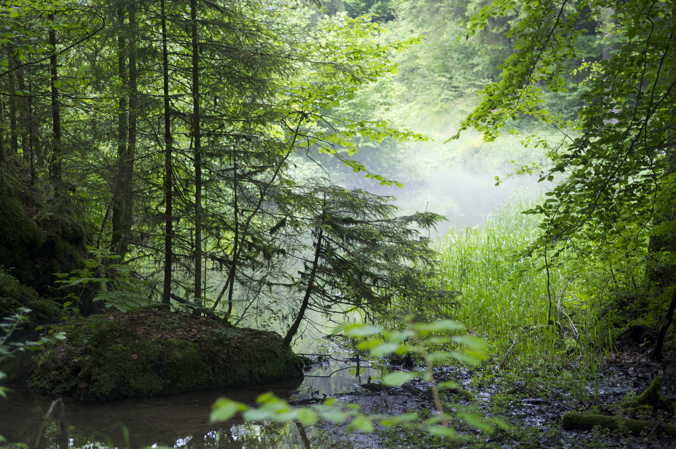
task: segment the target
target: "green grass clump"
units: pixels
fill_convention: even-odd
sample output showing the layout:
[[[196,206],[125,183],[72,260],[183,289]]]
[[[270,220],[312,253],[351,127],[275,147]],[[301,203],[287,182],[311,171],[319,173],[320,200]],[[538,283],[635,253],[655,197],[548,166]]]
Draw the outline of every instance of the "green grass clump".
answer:
[[[541,365],[550,365],[553,360],[566,361],[582,354],[583,347],[591,341],[596,314],[588,291],[579,288],[581,279],[571,268],[576,260],[562,252],[554,259],[550,254],[546,265],[542,252],[526,252],[538,234],[539,217],[521,213],[525,206],[517,204],[501,211],[482,227],[450,232],[441,242],[439,252],[441,281],[449,288],[460,292],[457,309],[448,312],[475,333],[488,339],[493,348],[496,360],[502,366],[525,363],[532,368]]]

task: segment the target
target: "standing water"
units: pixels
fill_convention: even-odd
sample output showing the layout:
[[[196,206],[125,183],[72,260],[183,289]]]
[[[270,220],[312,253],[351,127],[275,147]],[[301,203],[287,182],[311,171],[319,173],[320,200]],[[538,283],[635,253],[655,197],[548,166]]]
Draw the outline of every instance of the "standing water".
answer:
[[[327,435],[297,425],[244,423],[240,418],[222,423],[209,423],[209,416],[212,404],[221,396],[253,405],[257,397],[264,392],[271,392],[286,400],[322,399],[326,397],[357,390],[359,385],[378,373],[362,361],[349,358],[349,354],[336,347],[309,370],[301,384],[278,384],[219,391],[201,392],[147,399],[132,399],[99,403],[85,403],[68,399],[64,400],[63,415],[69,447],[106,448],[128,448],[157,447],[244,449],[298,448],[325,447]],[[0,400],[0,432],[8,441],[25,443],[32,447],[57,448],[63,437],[55,420],[49,420],[49,425],[42,426],[53,399],[36,395],[20,389],[13,389],[6,399]],[[42,427],[44,435],[40,442],[36,441]]]

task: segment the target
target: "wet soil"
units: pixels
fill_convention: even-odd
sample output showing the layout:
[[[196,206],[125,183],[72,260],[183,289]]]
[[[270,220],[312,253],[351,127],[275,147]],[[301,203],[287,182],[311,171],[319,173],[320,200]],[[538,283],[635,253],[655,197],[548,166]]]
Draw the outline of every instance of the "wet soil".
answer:
[[[427,438],[414,432],[379,429],[373,434],[342,434],[352,449],[476,448],[497,449],[583,449],[587,448],[640,449],[676,449],[676,439],[655,433],[637,436],[622,432],[597,429],[590,431],[567,431],[561,429],[561,417],[565,412],[592,410],[597,413],[615,414],[658,422],[674,422],[674,417],[660,411],[628,409],[621,406],[627,398],[641,393],[657,374],[663,375],[662,395],[672,401],[676,399],[676,354],[670,354],[664,363],[656,363],[640,352],[613,353],[596,373],[585,372],[573,363],[565,370],[544,376],[536,373],[494,373],[488,366],[476,371],[458,367],[443,367],[435,369],[435,380],[440,381],[452,380],[463,386],[468,394],[454,394],[446,398],[451,408],[473,406],[486,415],[504,417],[511,425],[511,431],[498,431],[493,435],[483,435],[469,430],[464,434],[472,438],[471,442],[452,443]],[[433,410],[430,385],[420,380],[415,380],[398,388],[377,388],[367,385],[354,392],[337,396],[341,401],[359,404],[365,412],[397,415],[410,411],[424,412]],[[336,427],[325,425],[330,432],[341,432]]]

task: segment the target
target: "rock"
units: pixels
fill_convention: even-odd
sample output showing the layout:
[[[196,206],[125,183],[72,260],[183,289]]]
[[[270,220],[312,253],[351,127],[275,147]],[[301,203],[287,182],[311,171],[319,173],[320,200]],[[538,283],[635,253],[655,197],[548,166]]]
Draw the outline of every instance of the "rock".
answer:
[[[159,307],[149,307],[125,313],[118,312],[82,318],[54,328],[55,331],[65,331],[67,341],[46,347],[37,355],[35,366],[28,383],[31,389],[45,394],[70,396],[83,400],[107,400],[136,397],[147,397],[210,389],[262,384],[302,378],[302,361],[283,343],[283,339],[274,332],[232,327],[214,320],[180,312],[171,312]]]
[[[61,313],[61,308],[53,301],[47,299],[41,298],[34,289],[21,283],[13,276],[0,267],[0,317],[4,317],[9,316],[16,312],[21,306],[30,309],[29,319],[31,324],[45,324],[57,321]]]
[[[82,267],[86,254],[86,235],[81,218],[76,215],[77,208],[75,202],[67,197],[49,201],[13,176],[3,174],[0,178],[0,263],[6,276],[10,276],[22,285],[35,291],[41,298],[52,299],[58,307],[68,299],[68,290],[58,289],[56,273],[66,273]],[[0,317],[13,314],[15,309],[0,300]],[[5,279],[0,279],[0,283],[4,283]],[[31,307],[30,303],[22,305]]]

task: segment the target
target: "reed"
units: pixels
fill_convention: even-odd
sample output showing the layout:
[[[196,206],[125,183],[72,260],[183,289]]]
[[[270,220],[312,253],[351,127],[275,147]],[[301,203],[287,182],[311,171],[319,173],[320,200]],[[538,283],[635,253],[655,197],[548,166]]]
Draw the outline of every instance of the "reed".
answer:
[[[536,251],[529,256],[526,251],[536,238],[540,219],[536,216],[521,213],[527,206],[522,203],[501,210],[482,227],[451,231],[439,243],[440,280],[446,287],[459,291],[458,306],[447,312],[466,325],[470,331],[487,339],[491,345],[495,359],[500,365],[525,364],[531,365],[546,364],[570,359],[571,353],[582,357],[585,347],[593,340],[597,340],[594,309],[589,302],[580,298],[589,298],[588,294],[577,291],[581,283],[569,268],[575,259],[562,252],[555,260],[549,260],[549,270],[546,269],[544,258]]]

